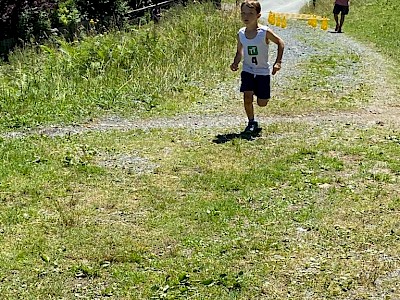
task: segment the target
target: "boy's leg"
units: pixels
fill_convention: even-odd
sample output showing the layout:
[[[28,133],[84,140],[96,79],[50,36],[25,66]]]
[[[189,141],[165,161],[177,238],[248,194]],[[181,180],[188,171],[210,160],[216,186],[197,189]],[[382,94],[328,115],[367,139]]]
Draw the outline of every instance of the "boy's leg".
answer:
[[[267,105],[270,98],[270,75],[257,75],[253,77],[254,79],[254,92],[244,92],[244,103],[247,116],[249,120],[248,126],[246,127],[245,132],[255,133],[259,130],[258,122],[254,120],[254,115],[253,96],[256,95],[257,97],[257,103],[260,107],[264,107]]]
[[[253,98],[254,94],[253,91],[245,91],[244,94],[244,106],[245,110],[248,120],[248,124],[243,132],[252,134],[256,132],[258,128],[258,122],[254,120],[254,111]]]
[[[253,121],[254,119],[254,115],[253,96],[253,91],[244,91],[244,107],[247,117],[249,121]]]
[[[260,107],[264,107],[267,106],[267,105],[269,101],[269,99],[265,99],[257,98],[257,103]]]
[[[251,74],[246,72],[242,72],[241,76],[242,82],[240,89],[244,96],[244,107],[248,120],[248,124],[243,132],[249,133],[253,133],[257,132],[258,124],[255,120],[254,111],[254,106],[253,102],[254,100],[254,95],[258,95],[257,93],[262,93],[259,101],[257,96],[257,102],[260,106],[264,106],[268,103],[265,99],[270,97],[269,92],[269,76],[262,76]],[[267,89],[260,91],[259,89],[260,81],[264,89],[267,83]],[[265,82],[265,77],[267,77],[267,82]]]
[[[269,75],[265,75],[263,76],[257,76],[255,80],[256,80],[255,94],[257,97],[257,102],[258,106],[263,107],[267,105],[269,100],[271,96],[271,83],[270,85],[271,80],[271,76]]]
[[[247,116],[249,120],[250,121],[254,120],[254,114],[253,99],[255,84],[255,75],[244,71],[242,71],[241,74],[241,83],[240,92],[243,92],[244,102],[244,108]]]

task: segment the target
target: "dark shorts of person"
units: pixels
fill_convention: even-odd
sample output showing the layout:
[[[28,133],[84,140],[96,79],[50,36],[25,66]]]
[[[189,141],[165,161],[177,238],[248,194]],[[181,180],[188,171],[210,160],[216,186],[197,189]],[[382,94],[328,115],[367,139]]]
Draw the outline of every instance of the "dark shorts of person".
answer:
[[[256,75],[243,71],[241,73],[241,83],[240,92],[251,91],[253,91],[256,96],[260,99],[270,99],[270,75]]]
[[[347,15],[349,12],[349,6],[344,6],[336,4],[334,5],[333,14],[337,14],[342,13],[343,15]]]

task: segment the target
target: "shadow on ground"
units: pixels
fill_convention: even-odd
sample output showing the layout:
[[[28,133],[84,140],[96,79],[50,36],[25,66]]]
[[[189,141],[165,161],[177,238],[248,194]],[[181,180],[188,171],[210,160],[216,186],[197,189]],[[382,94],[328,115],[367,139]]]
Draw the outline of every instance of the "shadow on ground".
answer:
[[[261,132],[262,130],[260,127],[256,132],[252,133],[243,132],[237,133],[220,134],[215,136],[213,142],[217,144],[222,144],[231,141],[235,139],[242,139],[246,140],[251,141],[255,140],[256,138],[261,136]]]

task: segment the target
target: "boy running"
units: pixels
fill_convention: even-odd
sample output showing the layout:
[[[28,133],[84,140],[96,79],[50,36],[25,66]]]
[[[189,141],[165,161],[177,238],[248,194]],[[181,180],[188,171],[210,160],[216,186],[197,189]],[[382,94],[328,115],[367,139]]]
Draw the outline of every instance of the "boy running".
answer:
[[[240,90],[244,95],[244,107],[248,120],[248,124],[244,131],[247,133],[253,133],[258,131],[258,123],[255,119],[254,115],[253,96],[257,96],[257,104],[261,107],[265,107],[270,99],[270,74],[274,75],[281,69],[281,65],[284,48],[284,41],[266,26],[261,25],[257,22],[261,16],[261,4],[257,1],[249,0],[241,3],[241,18],[245,26],[239,30],[237,40],[237,50],[233,62],[230,67],[232,71],[237,71],[240,62],[243,57],[243,65],[241,75],[241,85]],[[273,65],[272,72],[268,61],[269,48],[270,40],[278,46],[277,55],[276,59]]]

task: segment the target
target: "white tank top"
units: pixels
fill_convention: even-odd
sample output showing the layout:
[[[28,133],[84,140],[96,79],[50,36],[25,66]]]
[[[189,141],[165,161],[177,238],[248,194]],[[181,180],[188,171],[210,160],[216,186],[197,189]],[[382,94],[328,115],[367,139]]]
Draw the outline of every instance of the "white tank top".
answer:
[[[253,74],[258,75],[270,75],[270,66],[268,60],[269,50],[269,46],[266,42],[266,33],[269,27],[265,26],[260,26],[257,30],[257,35],[252,39],[247,39],[245,35],[245,27],[241,28],[238,33],[240,42],[243,46],[243,52],[244,56],[243,63],[243,71]]]

